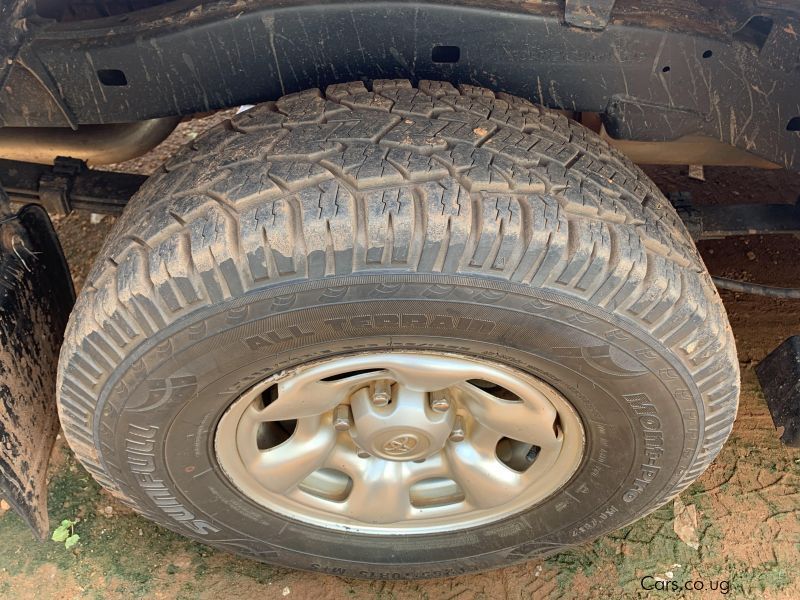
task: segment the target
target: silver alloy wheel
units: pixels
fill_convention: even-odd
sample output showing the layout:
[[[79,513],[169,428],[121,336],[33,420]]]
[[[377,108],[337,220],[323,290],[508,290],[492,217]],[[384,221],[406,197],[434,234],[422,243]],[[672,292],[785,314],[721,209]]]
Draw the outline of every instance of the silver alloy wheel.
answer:
[[[575,411],[563,396],[546,383],[519,370],[485,360],[445,353],[389,351],[378,353],[348,355],[312,363],[276,375],[250,389],[232,404],[219,422],[215,436],[215,456],[226,475],[241,492],[264,507],[300,521],[334,529],[377,534],[422,534],[472,527],[508,517],[551,496],[569,480],[581,462],[584,446],[583,427]]]

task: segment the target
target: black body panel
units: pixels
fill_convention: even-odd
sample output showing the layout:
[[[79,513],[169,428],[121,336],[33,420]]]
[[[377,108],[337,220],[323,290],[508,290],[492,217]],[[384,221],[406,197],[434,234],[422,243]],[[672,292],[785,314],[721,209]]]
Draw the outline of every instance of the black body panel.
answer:
[[[637,140],[667,140],[693,133],[708,135],[796,171],[800,162],[800,67],[800,19],[796,9],[775,4],[694,2],[654,3],[632,2],[599,2],[608,18],[583,20],[588,2],[521,3],[504,1],[460,2],[217,2],[196,6],[197,2],[172,2],[119,17],[63,23],[33,19],[0,91],[0,122],[10,126],[78,125],[132,121],[169,115],[188,114],[273,99],[283,94],[345,81],[391,78],[432,79],[483,86],[521,96],[550,107],[601,113],[611,136]]]

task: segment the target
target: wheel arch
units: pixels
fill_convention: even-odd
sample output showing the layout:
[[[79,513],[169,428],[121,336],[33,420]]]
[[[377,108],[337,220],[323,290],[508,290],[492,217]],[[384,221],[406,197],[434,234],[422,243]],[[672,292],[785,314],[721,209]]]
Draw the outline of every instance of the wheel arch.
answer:
[[[245,6],[220,0],[199,6],[194,2],[169,2],[121,16],[65,22],[34,18],[0,77],[6,82],[0,91],[0,117],[5,125],[28,126],[120,123],[173,115],[184,115],[267,100],[289,93],[346,81],[400,78],[443,80],[508,92],[552,108],[600,113],[610,136],[627,140],[664,141],[698,133],[750,152],[788,169],[797,170],[800,112],[794,92],[800,84],[799,50],[800,12],[791,9],[688,0],[671,7],[641,9],[633,3],[604,0],[530,3],[503,1],[417,2],[249,3]]]

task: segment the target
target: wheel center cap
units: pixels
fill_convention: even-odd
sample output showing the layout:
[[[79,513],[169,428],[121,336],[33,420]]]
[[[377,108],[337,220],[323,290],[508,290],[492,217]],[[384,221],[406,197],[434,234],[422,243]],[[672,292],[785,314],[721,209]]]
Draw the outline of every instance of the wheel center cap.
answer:
[[[392,460],[412,460],[426,456],[431,448],[431,439],[424,432],[417,430],[410,430],[406,428],[392,428],[377,433],[365,444],[369,446],[366,450],[373,454]]]
[[[444,413],[433,411],[429,406],[428,393],[405,390],[398,393],[398,386],[392,386],[393,395],[390,402],[377,406],[371,400],[372,395],[369,389],[361,389],[351,397],[351,407],[354,418],[354,426],[350,433],[358,446],[370,455],[393,461],[411,461],[427,457],[443,448],[452,429],[456,411],[451,410]]]

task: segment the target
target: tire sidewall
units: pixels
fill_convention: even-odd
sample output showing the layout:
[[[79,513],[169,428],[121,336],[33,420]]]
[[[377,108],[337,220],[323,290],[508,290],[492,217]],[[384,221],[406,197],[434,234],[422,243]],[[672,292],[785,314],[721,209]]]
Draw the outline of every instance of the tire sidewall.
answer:
[[[297,568],[378,579],[448,576],[503,565],[576,544],[633,521],[664,501],[698,454],[703,405],[690,375],[672,352],[636,325],[571,297],[484,278],[425,275],[389,275],[382,273],[275,287],[187,315],[132,352],[105,382],[96,413],[95,436],[106,451],[104,464],[138,511],[180,533],[246,556]],[[524,370],[544,380],[565,395],[582,419],[587,441],[584,458],[575,475],[560,491],[531,509],[486,526],[426,536],[379,536],[350,534],[300,523],[268,510],[243,496],[224,475],[214,457],[214,431],[223,413],[243,392],[274,373],[336,354],[388,350],[431,350],[485,358]]]

